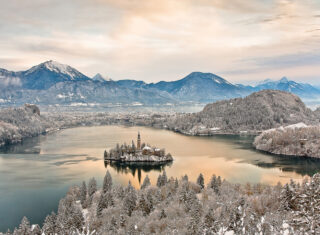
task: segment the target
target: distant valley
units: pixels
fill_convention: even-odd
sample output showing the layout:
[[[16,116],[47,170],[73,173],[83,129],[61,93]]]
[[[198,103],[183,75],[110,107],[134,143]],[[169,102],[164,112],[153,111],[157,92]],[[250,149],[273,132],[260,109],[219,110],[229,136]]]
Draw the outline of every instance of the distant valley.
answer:
[[[266,80],[255,86],[251,86],[239,84],[232,84],[223,78],[211,73],[193,72],[184,78],[174,81],[161,81],[157,83],[145,83],[144,81],[130,80],[121,80],[115,81],[111,79],[106,79],[102,75],[98,74],[91,78],[85,75],[74,68],[54,61],[47,61],[29,69],[29,70],[17,72],[0,69],[0,105],[3,106],[21,105],[25,103],[32,103],[42,105],[72,105],[76,106],[97,105],[129,105],[133,106],[150,105],[175,105],[200,103],[204,104],[221,100],[240,97],[244,97],[254,92],[267,89],[286,91],[297,95],[304,100],[316,100],[320,95],[320,89],[309,84],[299,83],[283,78],[278,81]]]

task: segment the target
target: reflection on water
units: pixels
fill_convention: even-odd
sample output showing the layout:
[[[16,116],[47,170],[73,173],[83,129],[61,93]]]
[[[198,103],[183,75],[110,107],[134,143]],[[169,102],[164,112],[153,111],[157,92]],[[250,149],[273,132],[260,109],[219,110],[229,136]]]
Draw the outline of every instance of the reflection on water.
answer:
[[[299,157],[279,156],[272,156],[273,160],[273,162],[267,162],[259,161],[255,163],[254,164],[260,167],[265,168],[278,168],[282,170],[280,171],[287,172],[294,172],[302,176],[309,175],[307,176],[311,176],[316,173],[320,172],[320,159],[315,159],[304,157]]]
[[[200,173],[203,173],[206,184],[214,173],[231,182],[240,183],[252,182],[251,183],[277,184],[277,182],[286,183],[292,178],[299,181],[308,176],[320,171],[320,161],[313,159],[273,156],[253,150],[252,143],[253,137],[243,136],[229,136],[225,135],[210,137],[200,137],[186,136],[168,131],[142,127],[130,127],[106,126],[104,127],[82,127],[65,130],[48,135],[27,139],[21,144],[0,149],[0,231],[4,231],[8,228],[12,229],[19,224],[21,219],[25,214],[34,223],[41,223],[46,215],[56,209],[60,198],[64,196],[69,187],[76,184],[78,185],[84,180],[88,181],[91,177],[95,177],[100,186],[107,169],[111,174],[115,184],[127,185],[129,180],[135,187],[139,187],[147,173],[152,183],[155,184],[158,176],[164,169],[169,177],[179,178],[187,173],[194,182]],[[143,142],[165,148],[175,158],[172,163],[165,165],[153,165],[104,163],[103,152],[112,148],[118,143],[130,142],[135,139],[138,131],[140,131]]]
[[[164,170],[166,166],[171,166],[173,162],[119,162],[106,160],[105,162],[105,166],[106,168],[109,166],[115,169],[117,173],[126,174],[127,174],[131,173],[134,178],[137,172],[137,174],[139,184],[141,184],[141,176],[142,170],[145,174],[151,171],[156,171],[160,173]]]

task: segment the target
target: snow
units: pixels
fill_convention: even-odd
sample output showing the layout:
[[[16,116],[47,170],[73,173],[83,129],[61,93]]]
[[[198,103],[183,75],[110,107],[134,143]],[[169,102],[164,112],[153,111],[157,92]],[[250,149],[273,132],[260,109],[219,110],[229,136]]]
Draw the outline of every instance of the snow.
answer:
[[[62,94],[58,94],[57,97],[58,98],[62,99],[67,97],[67,96]]]
[[[71,103],[70,106],[75,107],[88,106],[88,104],[86,103]]]
[[[8,100],[0,99],[0,103],[6,103],[7,101]]]
[[[33,224],[31,227],[31,231],[33,231],[37,225]]]
[[[284,131],[286,129],[294,129],[305,128],[309,126],[301,122],[299,123],[286,126],[285,127],[281,126],[278,128],[274,128],[263,131],[263,133],[267,133],[272,132],[277,130],[282,131]]]
[[[229,230],[231,231],[227,231],[223,234],[226,235],[234,235],[235,234],[233,230]]]
[[[143,104],[139,102],[135,102],[130,105],[134,106],[142,106]]]
[[[74,80],[77,76],[79,72],[76,71],[76,70],[69,66],[64,64],[61,64],[55,61],[50,60],[39,65],[33,67],[29,70],[28,70],[27,74],[29,74],[37,70],[43,66],[50,71],[57,73],[65,74],[71,78],[71,80]]]
[[[298,128],[302,128],[309,127],[307,125],[302,122],[299,123],[287,126],[284,128],[293,129]]]
[[[47,61],[49,62],[45,62],[45,67],[49,70],[57,73],[61,73],[65,74],[69,76],[73,79],[75,76],[75,74],[73,70],[70,66],[63,64],[61,64],[55,61]]]

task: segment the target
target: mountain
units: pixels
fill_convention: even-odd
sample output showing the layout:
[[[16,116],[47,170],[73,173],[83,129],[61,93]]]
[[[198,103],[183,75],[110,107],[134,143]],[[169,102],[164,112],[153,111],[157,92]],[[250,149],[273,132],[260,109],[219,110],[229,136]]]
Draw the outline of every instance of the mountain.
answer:
[[[23,88],[30,89],[41,90],[50,88],[51,86],[60,82],[73,81],[75,82],[80,81],[87,81],[91,79],[77,70],[67,65],[61,64],[57,62],[50,60],[33,67],[26,71],[16,73],[21,79]]]
[[[102,82],[108,81],[112,81],[112,79],[108,78],[107,78],[103,76],[99,73],[97,73],[92,79],[92,80]]]
[[[172,96],[164,92],[152,89],[145,89],[141,87],[129,88],[122,86],[111,80],[106,79],[98,74],[91,79],[77,70],[69,66],[53,61],[46,61],[25,71],[17,72],[12,72],[4,69],[0,69],[0,104],[14,105],[20,105],[26,102],[45,105],[50,104],[73,104],[78,105],[88,103],[113,104],[146,104],[150,105],[155,104],[172,103],[176,103]],[[21,87],[11,85],[15,83]]]
[[[178,116],[175,120],[168,122],[168,128],[188,134],[196,135],[199,134],[210,134],[218,132],[225,133],[240,133],[241,131],[250,132],[257,132],[281,126],[289,125],[301,122],[308,124],[319,124],[319,120],[314,112],[307,108],[298,96],[287,92],[272,90],[264,90],[262,91],[256,92],[244,98],[238,98],[220,101],[206,105],[201,112],[187,115]]]
[[[193,72],[184,78],[176,81],[171,81],[169,82],[163,81],[156,83],[147,84],[141,81],[135,81],[129,80],[121,81],[117,84],[128,86],[135,87],[151,88],[165,92],[171,95],[176,99],[180,101],[186,102],[190,101],[197,102],[210,102],[214,101],[228,98],[233,97],[237,97],[247,95],[249,92],[246,90],[230,83],[226,80],[216,75],[211,73]]]
[[[295,94],[303,98],[316,98],[320,96],[320,90],[317,88],[312,86],[312,85],[305,83],[298,83],[294,81],[289,80],[285,77],[284,77],[277,81],[274,81],[270,79],[267,79],[261,82],[257,85],[253,87],[248,86],[245,88],[255,91],[265,90],[268,89],[286,91]]]
[[[208,102],[235,97],[240,97],[248,94],[249,92],[244,89],[232,84],[226,80],[214,74],[210,73],[193,72],[184,78],[183,79],[171,82],[164,82],[164,81],[154,84],[150,84],[149,87],[153,87],[158,89],[169,93],[179,100],[188,101]]]
[[[143,81],[129,80],[130,79],[126,80],[120,80],[115,82],[120,86],[125,87],[130,89],[135,88],[149,88],[145,85],[148,85]]]
[[[194,72],[181,79],[174,81],[162,81],[155,83],[146,83],[142,81],[125,79],[125,80],[114,81],[98,74],[91,78],[78,71],[70,66],[50,60],[35,66],[25,71],[15,72],[4,69],[0,69],[0,105],[20,105],[27,102],[46,105],[53,104],[89,103],[112,104],[147,104],[149,105],[171,103],[208,103],[231,98],[243,97],[257,91],[268,89],[287,91],[296,94],[305,99],[311,99],[320,97],[320,90],[308,84],[294,82],[284,78],[278,81],[273,81],[268,79],[254,86],[238,84],[233,84],[221,77],[211,73]]]

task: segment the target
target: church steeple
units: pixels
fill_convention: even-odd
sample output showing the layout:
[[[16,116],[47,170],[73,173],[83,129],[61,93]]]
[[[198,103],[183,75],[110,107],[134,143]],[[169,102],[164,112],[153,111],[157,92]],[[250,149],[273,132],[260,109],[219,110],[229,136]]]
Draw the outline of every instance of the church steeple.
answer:
[[[139,149],[141,149],[141,143],[140,132],[138,132],[137,143],[137,149],[141,150]]]

